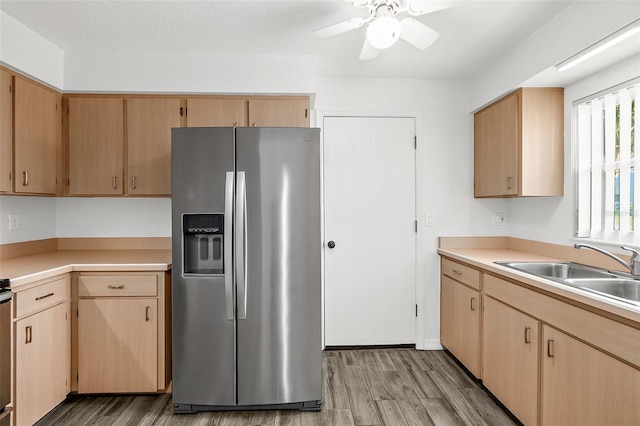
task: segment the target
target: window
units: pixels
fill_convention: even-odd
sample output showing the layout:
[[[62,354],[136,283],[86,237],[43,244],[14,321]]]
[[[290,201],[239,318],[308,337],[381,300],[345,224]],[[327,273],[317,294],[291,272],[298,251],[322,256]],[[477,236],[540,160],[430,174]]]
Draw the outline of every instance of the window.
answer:
[[[640,98],[640,81],[633,81],[605,94],[600,94],[574,104],[573,113],[577,153],[577,211],[576,236],[622,243],[640,243],[640,221],[640,207],[635,207],[634,201],[640,199],[639,188],[640,179],[636,171],[640,162],[635,152],[636,144],[635,126],[637,113],[636,107]]]

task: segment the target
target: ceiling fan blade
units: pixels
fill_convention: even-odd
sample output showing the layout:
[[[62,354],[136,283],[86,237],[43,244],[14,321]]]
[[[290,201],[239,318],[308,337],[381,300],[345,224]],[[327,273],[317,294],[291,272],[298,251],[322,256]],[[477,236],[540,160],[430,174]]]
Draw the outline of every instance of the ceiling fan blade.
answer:
[[[431,29],[420,22],[412,18],[406,18],[401,21],[402,32],[399,37],[421,50],[425,49],[434,43],[440,35],[437,31]]]
[[[412,15],[417,16],[422,15],[440,10],[449,8],[457,5],[461,3],[461,1],[442,1],[420,0],[409,0],[407,8],[407,12]]]
[[[346,21],[331,25],[327,27],[313,31],[315,36],[320,39],[324,39],[355,29],[360,28],[365,22],[365,20],[361,18],[353,18]]]
[[[370,44],[366,37],[360,54],[359,60],[362,61],[369,60],[374,58],[377,57],[379,50]]]

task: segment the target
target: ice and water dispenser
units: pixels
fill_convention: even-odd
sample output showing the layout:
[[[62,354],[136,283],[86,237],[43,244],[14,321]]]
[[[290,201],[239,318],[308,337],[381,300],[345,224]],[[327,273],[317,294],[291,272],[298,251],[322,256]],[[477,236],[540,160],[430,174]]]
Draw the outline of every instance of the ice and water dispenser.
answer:
[[[184,263],[184,274],[224,274],[224,214],[183,214]]]

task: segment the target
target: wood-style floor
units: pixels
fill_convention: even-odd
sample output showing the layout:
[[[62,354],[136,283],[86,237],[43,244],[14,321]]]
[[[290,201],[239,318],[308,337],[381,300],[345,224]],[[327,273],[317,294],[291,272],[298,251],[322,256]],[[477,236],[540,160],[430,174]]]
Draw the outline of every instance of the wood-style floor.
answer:
[[[411,349],[369,349],[363,350],[326,350],[323,355],[323,404],[321,412],[273,411],[213,412],[173,415],[171,395],[105,396],[71,396],[39,422],[36,426],[53,425],[177,425],[255,426],[380,425],[396,426],[407,425],[484,425],[495,426],[516,424],[488,395],[484,390],[443,351],[419,351]]]

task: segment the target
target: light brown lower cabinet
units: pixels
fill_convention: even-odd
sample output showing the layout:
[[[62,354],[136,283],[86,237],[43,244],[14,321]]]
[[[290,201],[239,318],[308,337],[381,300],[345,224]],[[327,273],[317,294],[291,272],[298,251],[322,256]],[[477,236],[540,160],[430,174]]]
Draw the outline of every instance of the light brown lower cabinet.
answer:
[[[477,377],[480,377],[479,343],[480,331],[480,292],[466,286],[443,275],[441,279],[441,342],[469,371]]]
[[[73,329],[75,351],[72,372],[76,380],[75,385],[78,393],[123,393],[158,392],[167,388],[171,377],[171,365],[170,300],[169,281],[164,272],[123,272],[119,273],[83,272],[75,276],[73,290],[77,304],[77,316]]]
[[[69,278],[65,275],[44,282],[40,285],[21,291],[16,291],[14,298],[16,317],[14,324],[14,410],[12,414],[16,426],[31,426],[67,397],[69,390],[69,370],[70,362],[69,339],[69,303],[67,299]]]
[[[155,298],[97,298],[78,300],[78,393],[149,392],[157,392],[157,311]]]
[[[538,425],[538,377],[540,322],[490,297],[485,296],[483,300],[483,355],[482,379],[485,386],[521,421],[526,425]]]
[[[626,425],[633,426],[640,424],[640,371],[614,358],[551,327],[543,325],[543,348],[541,402],[541,425],[563,425],[598,426],[609,425],[622,426]]]

